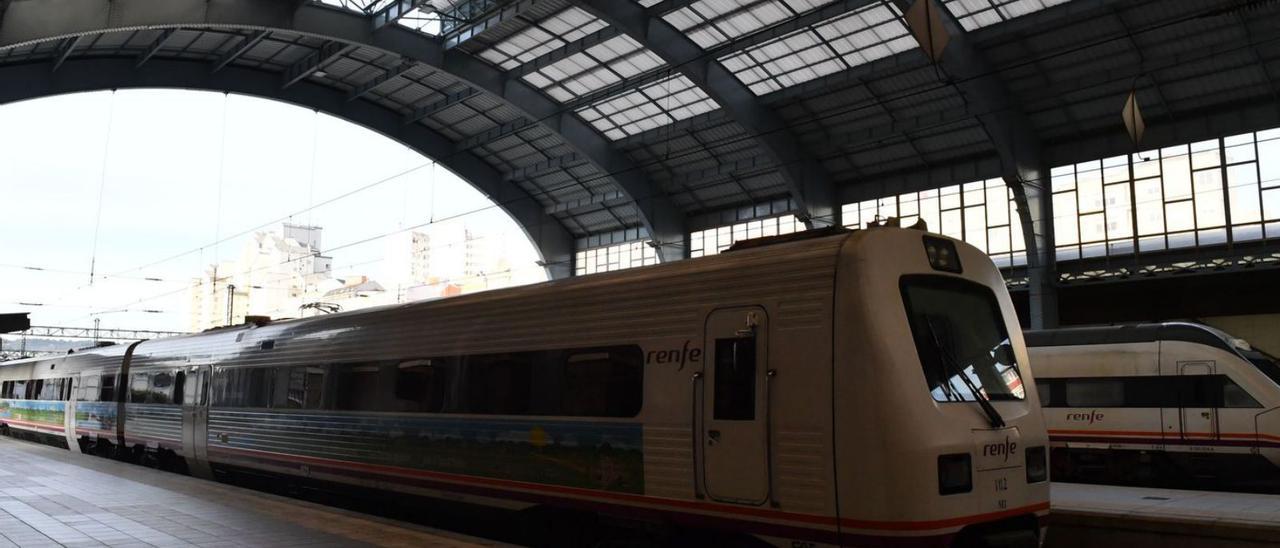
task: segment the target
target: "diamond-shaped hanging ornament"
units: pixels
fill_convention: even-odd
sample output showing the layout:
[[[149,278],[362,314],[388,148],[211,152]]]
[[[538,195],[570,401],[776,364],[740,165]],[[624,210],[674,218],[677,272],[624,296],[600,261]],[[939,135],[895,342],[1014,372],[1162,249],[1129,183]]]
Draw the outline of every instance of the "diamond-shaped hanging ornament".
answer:
[[[944,26],[939,7],[934,0],[916,0],[908,9],[904,15],[905,20],[913,36],[930,59],[936,63],[940,61],[943,53],[950,40],[950,36]]]
[[[1126,100],[1122,112],[1122,116],[1127,132],[1131,139],[1134,145],[1139,144],[1144,134],[1146,126],[1137,101],[1136,89],[1131,91]]]

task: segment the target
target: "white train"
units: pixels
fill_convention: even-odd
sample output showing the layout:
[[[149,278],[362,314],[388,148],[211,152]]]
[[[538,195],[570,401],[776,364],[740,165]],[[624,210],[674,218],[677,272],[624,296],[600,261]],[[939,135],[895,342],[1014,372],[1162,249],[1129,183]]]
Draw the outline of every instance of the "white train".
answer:
[[[304,319],[251,325],[1,366],[0,422],[13,431],[44,432],[77,451],[133,455],[216,479],[243,473],[460,501],[572,520],[587,514],[648,522],[649,529],[715,531],[723,545],[762,543],[784,546],[1037,546],[1048,511],[1047,439],[1017,320],[1000,273],[982,252],[961,242],[914,230],[889,228],[806,233],[746,242],[719,256],[448,299]]]
[[[1271,357],[1251,347],[1247,342],[1208,326],[1191,323],[1148,324],[1035,331],[1025,333],[1052,444],[1051,459],[1055,479],[1064,480],[1142,483],[1152,481],[1176,485],[1237,484],[1256,487],[1279,485],[1280,473],[1280,365]]]

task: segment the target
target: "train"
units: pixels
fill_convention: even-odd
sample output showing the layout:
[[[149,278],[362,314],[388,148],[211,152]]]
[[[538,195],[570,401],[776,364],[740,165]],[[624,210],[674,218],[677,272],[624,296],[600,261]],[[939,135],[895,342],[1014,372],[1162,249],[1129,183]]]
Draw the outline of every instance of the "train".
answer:
[[[1027,331],[1025,336],[1050,437],[1052,474],[1056,480],[1275,491],[1280,487],[1280,362],[1241,339],[1207,325],[1189,322],[1155,323]]]
[[[715,256],[462,296],[292,320],[260,321],[188,335],[0,365],[0,428],[16,435],[40,435],[79,452],[127,457],[217,480],[244,474],[467,504],[571,525],[615,516],[668,539],[696,533],[721,545],[828,546],[1039,546],[1049,509],[1048,439],[1018,320],[1000,272],[985,254],[966,243],[915,229],[885,226],[861,230],[823,229],[741,242]]]

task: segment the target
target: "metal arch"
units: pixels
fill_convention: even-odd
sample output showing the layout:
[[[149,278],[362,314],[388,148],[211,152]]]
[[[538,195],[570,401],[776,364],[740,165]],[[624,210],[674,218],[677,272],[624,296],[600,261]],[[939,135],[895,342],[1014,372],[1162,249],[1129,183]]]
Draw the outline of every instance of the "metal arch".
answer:
[[[1047,165],[1042,154],[1039,136],[1028,118],[1010,95],[1003,81],[951,12],[934,0],[914,0],[933,2],[950,37],[939,64],[971,107],[1000,156],[1002,177],[1014,195],[1023,231],[1029,268],[1030,320],[1032,328],[1056,327],[1057,323],[1056,271],[1053,248],[1051,197]],[[892,0],[902,13],[906,13],[913,4],[913,0]]]
[[[472,86],[492,94],[526,115],[534,123],[542,124],[591,161],[602,172],[610,175],[634,203],[644,229],[659,243],[659,255],[664,262],[686,257],[685,216],[659,185],[649,179],[634,162],[588,124],[518,78],[508,78],[506,73],[457,48],[446,50],[441,41],[398,25],[387,25],[375,31],[369,16],[310,3],[298,7],[289,3],[265,0],[83,0],[78,10],[67,12],[60,4],[36,0],[15,0],[7,11],[5,25],[0,31],[0,48],[31,42],[144,26],[197,28],[240,27],[259,31],[245,40],[258,40],[272,29],[294,32],[379,49],[443,71]],[[224,58],[214,69],[231,70],[230,60]],[[238,45],[229,55],[244,53]]]
[[[563,278],[572,275],[573,236],[531,196],[518,186],[504,182],[503,174],[476,156],[469,154],[455,155],[450,139],[422,125],[404,125],[399,114],[370,102],[360,101],[349,102],[345,93],[336,89],[305,81],[285,89],[280,86],[279,74],[233,66],[211,74],[206,62],[166,59],[155,57],[139,68],[131,58],[70,58],[63,64],[66,72],[74,71],[78,78],[65,78],[64,74],[53,74],[42,64],[0,65],[0,81],[18,82],[22,85],[0,86],[0,103],[85,91],[127,88],[179,88],[229,92],[272,99],[317,110],[365,127],[397,141],[434,159],[470,183],[506,212],[526,233],[552,278]]]
[[[608,0],[572,0],[576,4],[614,26],[662,58],[674,71],[678,71],[720,104],[740,125],[756,135],[761,148],[777,162],[780,173],[790,189],[792,197],[810,227],[838,224],[838,209],[835,205],[833,184],[823,165],[801,146],[779,115],[763,105],[758,97],[715,59],[705,55],[704,51],[685,34],[660,17],[655,16],[637,2]]]

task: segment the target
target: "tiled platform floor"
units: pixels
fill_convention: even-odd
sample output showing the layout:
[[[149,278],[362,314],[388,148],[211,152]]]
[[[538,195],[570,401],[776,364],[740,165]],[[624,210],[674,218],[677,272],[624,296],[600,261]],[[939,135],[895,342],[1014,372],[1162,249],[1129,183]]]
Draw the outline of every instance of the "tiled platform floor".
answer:
[[[418,546],[437,547],[493,546],[497,543],[370,516],[166,472],[0,437],[0,547],[110,546],[115,547],[262,547]]]
[[[1046,546],[1050,548],[1073,546],[1121,546],[1132,548],[1212,547],[1217,548],[1280,546],[1280,495],[1251,494],[1060,483],[1052,484],[1050,527]]]

